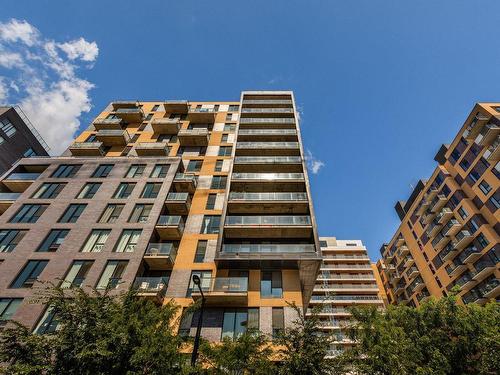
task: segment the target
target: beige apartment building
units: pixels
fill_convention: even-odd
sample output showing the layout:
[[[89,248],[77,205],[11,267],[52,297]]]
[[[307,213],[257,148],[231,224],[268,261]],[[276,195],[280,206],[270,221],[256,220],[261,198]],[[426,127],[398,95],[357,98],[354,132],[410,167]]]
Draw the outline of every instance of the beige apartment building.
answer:
[[[231,102],[158,101],[152,102],[118,101],[110,103],[74,141],[63,155],[56,157],[22,159],[0,178],[2,192],[15,194],[13,199],[1,200],[0,233],[0,320],[15,319],[42,333],[55,329],[57,321],[47,306],[29,304],[41,281],[53,281],[67,288],[75,285],[119,292],[133,286],[141,296],[161,305],[172,299],[184,308],[201,297],[191,279],[195,275],[200,277],[206,300],[202,336],[215,342],[223,337],[234,337],[248,328],[257,328],[270,335],[286,327],[296,317],[287,302],[306,308],[312,294],[321,257],[293,92],[246,91],[238,100]],[[184,319],[179,329],[181,334],[193,334],[197,323],[197,315]]]
[[[315,285],[307,314],[311,314],[312,310],[315,306],[321,306],[320,315],[320,328],[324,335],[334,337],[328,355],[333,357],[355,344],[346,334],[345,330],[346,326],[352,323],[349,308],[355,306],[376,306],[382,309],[386,303],[386,297],[377,268],[371,262],[366,248],[360,240],[339,240],[334,237],[320,237],[320,243],[323,260]]]
[[[464,303],[476,302],[481,305],[500,296],[500,249],[499,245],[500,187],[500,103],[478,103],[473,109],[451,144],[442,146],[434,159],[438,164],[429,179],[419,181],[406,202],[398,202],[395,207],[401,222],[392,239],[380,249],[383,258],[377,263],[390,303],[399,303],[417,306],[425,299],[431,296],[438,298],[451,294],[453,288],[457,289],[460,301]]]

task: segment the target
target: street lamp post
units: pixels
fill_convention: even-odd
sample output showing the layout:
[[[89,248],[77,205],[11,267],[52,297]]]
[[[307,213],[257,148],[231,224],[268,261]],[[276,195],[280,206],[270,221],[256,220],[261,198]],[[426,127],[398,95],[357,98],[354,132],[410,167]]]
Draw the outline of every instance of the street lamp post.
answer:
[[[200,292],[202,298],[200,311],[197,324],[197,328],[194,343],[192,355],[191,360],[191,366],[193,367],[195,366],[198,354],[199,343],[201,331],[203,315],[205,299],[201,286],[201,281],[199,275],[193,275],[192,279],[193,283],[197,286]]]

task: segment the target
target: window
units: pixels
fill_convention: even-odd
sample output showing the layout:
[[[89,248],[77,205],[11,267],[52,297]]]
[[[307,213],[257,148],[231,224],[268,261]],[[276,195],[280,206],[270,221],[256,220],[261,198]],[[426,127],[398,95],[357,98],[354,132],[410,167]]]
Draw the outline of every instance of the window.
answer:
[[[8,252],[12,252],[25,235],[27,231],[23,230],[0,230],[0,253]]]
[[[199,172],[201,168],[203,161],[201,160],[190,160],[188,163],[186,170],[188,172]]]
[[[229,105],[228,110],[230,112],[237,112],[239,109],[239,105]]]
[[[221,172],[223,167],[223,160],[216,160],[215,169],[214,167],[215,172]]]
[[[24,300],[21,298],[0,298],[0,325],[4,322],[10,320],[22,302]]]
[[[480,182],[479,187],[482,192],[486,195],[492,190],[491,186],[484,180]]]
[[[260,290],[261,294],[261,298],[282,298],[282,278],[281,271],[262,271],[261,278],[261,285]]]
[[[111,171],[113,167],[113,165],[109,164],[103,164],[98,166],[92,175],[92,177],[97,178],[104,178],[108,176]]]
[[[38,199],[36,198],[43,199],[51,199],[57,197],[60,192],[64,188],[65,184],[59,183],[43,183],[40,187],[35,193],[32,197],[33,198]]]
[[[5,141],[4,137],[0,136],[0,145],[4,143]]]
[[[107,262],[106,266],[101,276],[96,288],[99,289],[113,289],[118,287],[120,281],[124,271],[129,261],[112,260]]]
[[[188,336],[190,332],[193,319],[193,315],[194,315],[192,311],[188,311],[187,308],[184,308],[182,314],[181,321],[179,326],[178,335],[184,337]]]
[[[213,176],[212,178],[211,185],[210,189],[224,189],[226,188],[227,176]]]
[[[489,200],[495,209],[499,209],[500,207],[500,201],[499,201],[496,196],[498,194],[496,193],[490,197]]]
[[[199,240],[197,244],[197,246],[194,259],[194,263],[200,263],[204,262],[206,251],[207,245],[207,241],[205,240]]]
[[[69,232],[69,230],[63,229],[52,229],[49,233],[39,247],[38,246],[37,252],[55,252],[63,242],[65,238]]]
[[[212,215],[205,215],[203,219],[201,231],[201,234],[217,234],[219,233],[220,221],[220,216]]]
[[[51,177],[58,178],[70,178],[74,176],[78,171],[80,169],[81,165],[74,164],[72,165],[65,165],[63,164],[58,166],[58,167],[51,176]]]
[[[159,106],[160,105],[154,105],[151,110],[151,112],[156,112],[158,110]]]
[[[235,131],[236,127],[236,125],[232,124],[224,124],[223,132],[224,131]]]
[[[157,164],[159,165],[155,165],[152,172],[150,176],[152,178],[162,178],[166,177],[169,167],[169,165],[167,164]]]
[[[156,198],[158,195],[162,185],[161,183],[146,183],[146,184],[142,193],[141,197],[144,198]]]
[[[119,217],[124,207],[124,204],[108,204],[104,211],[99,220],[100,223],[115,223]]]
[[[477,236],[476,240],[477,240],[478,244],[479,243],[482,248],[485,248],[489,243],[485,236],[481,233]]]
[[[101,183],[86,183],[80,192],[77,197],[79,199],[89,199],[93,198],[96,192],[97,192],[101,185]]]
[[[177,136],[175,135],[164,134],[160,134],[157,138],[157,142],[175,143],[177,142]]]
[[[464,207],[460,207],[457,211],[461,218],[465,220],[467,218],[468,214]]]
[[[153,115],[152,113],[149,113],[145,119],[144,121],[148,121],[152,119]]]
[[[145,168],[145,165],[131,165],[128,171],[125,176],[127,178],[134,178],[142,176]]]
[[[11,219],[10,222],[15,223],[35,223],[38,219],[41,216],[48,206],[49,205],[31,204],[24,204]]]
[[[11,285],[11,288],[31,288],[36,281],[37,281],[39,276],[49,262],[46,260],[32,260],[27,262],[27,263]]]
[[[217,196],[217,194],[209,194],[208,197],[206,207],[207,210],[211,210],[215,208],[215,204]]]
[[[215,106],[214,104],[214,112],[218,112],[219,110],[220,105],[216,104]]]
[[[85,244],[81,250],[81,252],[100,252],[102,251],[111,231],[107,229],[101,230],[103,229],[94,229],[89,236]]]
[[[281,307],[273,307],[272,310],[272,334],[274,338],[275,338],[280,335],[283,331],[285,327],[284,326],[284,309]]]
[[[59,220],[60,223],[75,223],[79,218],[85,209],[87,205],[85,204],[70,204],[63,215],[62,216]]]
[[[136,184],[137,183],[120,183],[113,197],[114,198],[128,198],[131,194]]]
[[[220,146],[219,149],[218,155],[221,156],[231,156],[232,151],[232,147],[230,146]]]
[[[231,113],[227,113],[226,116],[225,121],[232,121],[232,115]]]
[[[62,288],[80,287],[85,279],[94,261],[84,260],[77,260],[72,263],[71,267],[67,273],[61,285]]]
[[[97,140],[97,138],[95,134],[91,134],[91,135],[87,137],[87,139],[83,142],[87,143],[90,143],[98,141]]]
[[[227,143],[228,141],[228,134],[222,134],[221,141],[221,143]]]
[[[54,332],[58,329],[59,323],[55,317],[55,314],[52,307],[48,307],[45,312],[43,316],[40,320],[37,326],[33,332],[40,335]]]
[[[201,287],[203,291],[208,291],[210,287],[211,279],[211,271],[192,271],[191,274],[189,286],[187,292],[187,297],[191,297],[193,291],[198,291],[198,286],[196,286],[193,282],[193,276],[196,275],[200,278],[201,282],[200,283],[200,287]]]
[[[129,219],[129,222],[136,223],[143,223],[147,222],[152,208],[154,206],[151,204],[136,204],[132,213]]]
[[[16,129],[11,122],[7,119],[4,119],[0,121],[0,128],[9,138],[13,136],[16,132]]]
[[[35,156],[37,156],[36,152],[31,148],[28,148],[23,154],[23,156],[27,158]]]
[[[234,340],[247,331],[247,329],[258,329],[259,312],[259,308],[250,308],[248,309],[241,308],[237,309],[227,309],[224,311],[223,320],[222,336],[221,339],[228,337]]]
[[[140,237],[142,230],[123,230],[116,247],[114,251],[117,252],[134,252],[135,249]]]

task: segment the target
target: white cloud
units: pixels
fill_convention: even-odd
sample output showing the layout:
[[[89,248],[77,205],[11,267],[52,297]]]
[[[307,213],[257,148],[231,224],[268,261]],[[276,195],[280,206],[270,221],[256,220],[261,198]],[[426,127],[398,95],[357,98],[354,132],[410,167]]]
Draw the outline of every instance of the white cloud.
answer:
[[[20,41],[29,46],[33,46],[38,38],[39,31],[25,20],[19,21],[21,20],[12,19],[4,23],[0,23],[0,40],[8,42],[16,42]]]
[[[98,55],[99,50],[97,44],[94,42],[88,43],[84,38],[79,38],[79,39],[64,43],[58,45],[67,55],[70,60],[74,60],[80,58],[84,61],[90,62],[95,61]]]
[[[12,19],[5,23],[0,23],[0,67],[4,67],[6,71],[0,82],[0,101],[19,104],[51,148],[51,154],[58,155],[68,147],[80,125],[79,119],[82,114],[90,111],[91,107],[90,90],[95,86],[90,82],[79,77],[78,70],[82,68],[89,68],[80,62],[92,62],[96,60],[98,53],[98,48],[96,42],[88,42],[82,38],[68,42],[60,42],[44,37],[36,28],[25,21]]]
[[[320,169],[325,166],[324,162],[314,157],[311,151],[306,149],[306,153],[305,157],[308,169],[314,174],[315,174],[319,173]]]

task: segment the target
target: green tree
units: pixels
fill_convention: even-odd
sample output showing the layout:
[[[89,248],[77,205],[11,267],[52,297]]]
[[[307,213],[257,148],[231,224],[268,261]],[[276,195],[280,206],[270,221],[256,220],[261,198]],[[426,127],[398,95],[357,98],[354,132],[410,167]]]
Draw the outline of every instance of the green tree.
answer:
[[[498,303],[491,303],[484,307],[473,304],[465,305],[457,305],[454,295],[437,301],[432,299],[415,308],[403,306],[389,306],[386,311],[380,311],[373,307],[351,309],[356,322],[350,330],[351,337],[359,344],[344,355],[344,360],[352,362],[352,371],[359,374],[408,375],[412,374],[423,375],[495,374],[500,370],[498,354],[500,350],[500,309]]]

